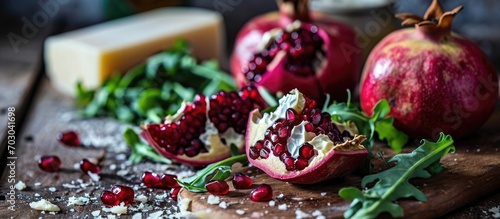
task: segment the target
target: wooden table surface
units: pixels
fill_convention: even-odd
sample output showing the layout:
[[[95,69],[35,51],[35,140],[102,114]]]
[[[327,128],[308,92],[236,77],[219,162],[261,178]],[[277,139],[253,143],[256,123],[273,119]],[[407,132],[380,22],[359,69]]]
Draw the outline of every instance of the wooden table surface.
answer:
[[[186,167],[174,165],[164,165],[148,162],[132,165],[125,160],[130,152],[121,138],[121,133],[127,125],[108,119],[80,119],[73,105],[73,100],[54,90],[43,72],[42,49],[45,31],[21,46],[18,53],[14,52],[10,43],[3,38],[0,43],[0,152],[3,168],[3,172],[0,182],[0,218],[95,218],[94,214],[104,217],[112,213],[104,212],[99,197],[103,190],[109,190],[114,183],[132,186],[138,194],[143,194],[149,199],[144,203],[134,202],[129,208],[129,214],[120,216],[120,218],[129,218],[138,213],[144,218],[153,213],[166,216],[178,211],[176,204],[166,197],[167,191],[156,189],[147,189],[140,186],[140,175],[145,171],[176,173],[180,171],[186,173]],[[6,164],[12,160],[7,160],[8,154],[6,137],[7,111],[8,107],[15,107],[16,130],[15,159],[15,172],[13,178],[26,183],[27,188],[21,191],[15,190],[15,211],[9,210],[10,188],[12,184],[8,180],[12,172]],[[489,210],[500,206],[500,190],[478,200],[470,200],[470,204],[462,207],[446,215],[445,218],[493,218],[493,213]],[[102,170],[101,180],[93,182],[74,165],[84,158],[93,159],[99,162]],[[38,169],[37,160],[41,155],[58,155],[62,161],[63,171],[56,173],[45,173]],[[60,145],[55,138],[56,133],[67,130],[74,130],[80,133],[84,148],[71,148]],[[55,215],[31,209],[28,204],[44,198],[59,206],[62,210]],[[90,198],[90,202],[83,206],[68,206],[68,199],[73,196]]]

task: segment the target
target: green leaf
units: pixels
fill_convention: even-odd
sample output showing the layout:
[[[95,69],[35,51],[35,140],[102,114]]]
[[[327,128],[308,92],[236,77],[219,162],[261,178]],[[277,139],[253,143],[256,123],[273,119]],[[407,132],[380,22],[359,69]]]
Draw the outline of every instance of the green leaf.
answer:
[[[137,107],[140,113],[145,114],[150,110],[158,106],[158,103],[162,101],[161,94],[162,93],[160,89],[152,88],[154,89],[148,89],[144,91],[143,92],[139,97],[137,101]]]
[[[408,181],[413,178],[427,178],[440,171],[428,171],[429,166],[434,170],[441,169],[436,166],[441,166],[439,162],[442,157],[451,151],[455,150],[451,136],[441,133],[439,138],[435,143],[423,140],[421,145],[411,153],[407,154],[399,154],[390,159],[389,162],[396,162],[395,166],[379,173],[366,176],[362,179],[362,187],[364,187],[369,183],[376,182],[374,186],[368,189],[362,191],[352,187],[344,188],[339,191],[339,195],[343,198],[348,200],[352,200],[350,207],[344,214],[344,218],[360,218],[362,219],[375,218],[380,214],[384,212],[390,213],[392,217],[400,217],[404,216],[403,209],[394,202],[401,198],[408,198],[412,197],[424,202],[427,200],[424,194]]]
[[[221,161],[209,165],[203,169],[198,171],[196,174],[190,177],[182,179],[177,179],[180,185],[192,192],[200,193],[203,192],[207,192],[205,187],[208,182],[212,180],[223,180],[229,177],[231,173],[231,166],[235,163],[240,163],[244,164],[248,163],[248,160],[246,154],[240,154],[242,155],[233,156]]]
[[[141,140],[137,134],[133,129],[129,128],[127,128],[124,133],[123,135],[125,140],[127,144],[131,149],[132,150],[132,154],[130,155],[129,159],[132,163],[136,163],[141,162],[143,158],[147,158],[153,161],[162,163],[171,164],[172,162],[168,159],[158,154],[153,148],[146,144],[142,142],[141,141]]]
[[[230,146],[231,157],[232,156],[234,156],[242,154],[240,150],[235,144],[231,143]]]

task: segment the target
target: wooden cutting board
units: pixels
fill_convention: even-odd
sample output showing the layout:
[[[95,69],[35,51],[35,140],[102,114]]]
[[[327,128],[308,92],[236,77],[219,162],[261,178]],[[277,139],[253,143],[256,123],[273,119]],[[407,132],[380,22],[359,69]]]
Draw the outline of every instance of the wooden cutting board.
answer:
[[[500,190],[500,111],[497,111],[476,136],[455,143],[457,151],[442,158],[442,163],[448,170],[436,176],[426,179],[418,179],[410,181],[427,195],[428,202],[421,202],[414,199],[408,199],[397,201],[404,208],[404,218],[435,218],[444,215],[473,201]],[[255,186],[264,183],[271,185],[274,192],[274,207],[267,202],[262,203],[250,201],[249,196],[251,189],[245,190],[234,190],[231,186],[230,193],[226,196],[220,196],[220,202],[225,201],[229,205],[225,209],[217,205],[211,205],[207,203],[208,193],[202,194],[189,192],[184,190],[180,193],[180,197],[191,199],[191,208],[193,212],[210,209],[210,218],[295,218],[298,210],[310,215],[310,218],[317,218],[312,214],[317,210],[327,218],[343,218],[343,214],[351,202],[341,199],[337,194],[339,189],[348,186],[360,186],[361,176],[353,176],[314,185],[294,185],[273,179],[254,167],[242,170],[253,177]],[[376,145],[375,150],[381,150],[389,157],[394,154],[384,145]],[[405,148],[404,152],[409,152],[419,145],[419,141],[414,141]],[[278,205],[286,204],[288,210],[279,210]],[[238,214],[236,210],[244,210],[243,214]]]

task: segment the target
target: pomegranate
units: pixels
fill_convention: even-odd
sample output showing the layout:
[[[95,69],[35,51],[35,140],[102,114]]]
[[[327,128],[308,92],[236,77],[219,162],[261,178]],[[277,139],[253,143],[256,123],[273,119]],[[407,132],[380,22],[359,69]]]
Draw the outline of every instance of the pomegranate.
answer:
[[[88,174],[89,172],[95,174],[99,174],[100,172],[100,167],[98,165],[94,164],[87,159],[82,159],[80,162],[80,168],[84,173]]]
[[[250,195],[250,199],[253,201],[258,202],[266,202],[271,200],[273,196],[273,192],[271,186],[267,184],[263,184],[251,191]]]
[[[309,12],[309,0],[277,0],[281,12],[275,12],[254,18],[241,29],[237,37],[231,61],[231,71],[240,86],[251,83],[263,86],[273,93],[280,92],[286,93],[293,89],[297,88],[315,100],[322,101],[326,92],[337,100],[345,100],[347,96],[346,89],[354,89],[359,79],[360,69],[361,53],[351,51],[360,51],[355,42],[355,32],[348,26],[338,22],[327,15]]]
[[[365,159],[369,152],[360,144],[367,138],[362,135],[358,135],[341,124],[335,124],[331,119],[331,115],[316,108],[316,102],[295,89],[279,100],[279,105],[275,111],[261,115],[257,109],[252,112],[249,119],[246,138],[246,150],[250,163],[259,168],[274,178],[288,182],[300,184],[310,184],[336,177],[344,176],[354,171]]]
[[[244,174],[240,173],[235,173],[232,180],[232,183],[235,189],[247,189],[251,188],[253,184],[253,180],[248,176]]]
[[[64,132],[59,132],[56,136],[57,140],[63,144],[67,146],[79,146],[80,144],[80,140],[78,134],[74,131],[66,131]]]
[[[101,200],[103,204],[111,206],[117,206],[119,205],[121,201],[117,196],[117,195],[110,191],[103,191],[103,193],[101,195]]]
[[[168,189],[180,187],[180,186],[176,180],[174,180],[178,177],[176,175],[168,174],[163,174],[160,178],[160,180],[162,184],[163,187]]]
[[[407,28],[392,33],[382,40],[373,50],[369,56],[363,73],[360,96],[362,109],[370,115],[374,106],[380,99],[387,99],[392,107],[389,115],[393,116],[395,127],[416,138],[436,138],[441,131],[451,135],[456,139],[472,134],[484,124],[494,110],[498,97],[498,77],[492,65],[480,48],[473,41],[450,31],[454,16],[464,7],[458,7],[451,11],[444,12],[438,0],[434,0],[423,18],[419,16],[410,14],[398,14],[397,17],[404,19],[403,25],[415,25],[415,28]]]
[[[171,116],[167,116],[162,124],[149,124],[142,126],[141,136],[157,151],[164,156],[175,161],[198,167],[202,166],[222,160],[230,156],[230,145],[234,144],[243,151],[245,129],[248,118],[249,112],[255,108],[262,109],[266,107],[266,104],[254,86],[243,87],[239,92],[229,92],[221,91],[210,97],[206,97],[202,95],[197,95],[193,103],[184,103],[175,115]]]
[[[170,174],[164,174],[160,177],[158,174],[147,171],[142,174],[141,178],[144,185],[145,186],[149,188],[172,189],[171,188],[181,187],[175,179],[177,176]]]
[[[177,188],[172,188],[169,194],[170,198],[174,201],[177,201],[178,197],[178,195],[182,187],[175,187]]]
[[[61,160],[56,156],[43,156],[38,160],[38,164],[40,168],[40,169],[46,172],[56,172],[60,171],[61,167]]]

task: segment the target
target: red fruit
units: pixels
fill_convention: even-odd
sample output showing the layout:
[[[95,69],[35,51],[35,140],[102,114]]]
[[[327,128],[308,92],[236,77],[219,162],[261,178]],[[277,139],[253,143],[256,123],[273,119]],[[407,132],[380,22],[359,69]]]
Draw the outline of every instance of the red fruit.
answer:
[[[40,169],[46,172],[56,172],[60,170],[61,168],[61,160],[56,156],[43,156],[38,160],[38,164],[40,168]]]
[[[144,172],[141,177],[142,181],[142,182],[146,187],[151,188],[159,188],[163,186],[159,176],[155,173],[149,172]]]
[[[117,196],[116,194],[110,191],[103,191],[103,193],[101,195],[101,200],[103,204],[111,206],[117,206],[119,205],[121,201]]]
[[[267,184],[263,184],[251,191],[250,195],[250,199],[253,201],[258,202],[266,202],[271,200],[273,196],[273,192],[271,186]]]
[[[170,192],[170,196],[172,200],[177,201],[178,197],[178,193],[181,191],[179,190],[183,187],[175,187],[177,188],[172,188]]]
[[[57,140],[67,146],[79,146],[80,144],[80,142],[79,137],[77,133],[73,131],[64,131],[66,132],[61,132],[56,135]]]
[[[231,70],[239,85],[253,83],[263,86],[273,93],[280,91],[286,93],[295,88],[304,91],[306,95],[319,101],[324,100],[324,93],[330,94],[333,99],[340,100],[346,99],[346,89],[354,89],[359,79],[361,54],[351,52],[360,50],[355,40],[356,36],[355,32],[348,26],[336,21],[332,18],[323,14],[309,12],[308,8],[309,0],[296,0],[292,1],[278,1],[280,13],[275,12],[254,18],[243,27],[237,36],[233,53],[231,59]]]
[[[390,115],[394,117],[394,125],[409,135],[416,138],[436,138],[440,132],[452,135],[455,140],[472,134],[482,126],[493,112],[498,99],[498,79],[495,69],[484,53],[473,41],[450,31],[453,18],[463,7],[457,7],[453,11],[444,13],[438,1],[435,0],[423,18],[416,15],[401,14],[397,17],[405,19],[403,24],[415,24],[415,28],[407,28],[394,32],[386,37],[373,49],[366,63],[362,79],[360,96],[362,109],[368,114],[372,114],[372,109],[379,100],[387,99],[391,107]]]
[[[174,116],[167,116],[162,124],[149,124],[142,126],[141,136],[152,145],[154,149],[164,156],[176,161],[198,167],[205,166],[209,164],[226,158],[231,155],[229,144],[234,144],[243,150],[245,129],[248,118],[249,112],[255,108],[262,109],[267,106],[255,87],[251,86],[241,89],[239,92],[229,92],[221,91],[210,97],[206,97],[202,95],[197,95],[193,103],[186,103]]]
[[[178,177],[175,175],[169,174],[165,174],[161,176],[161,182],[163,187],[168,189],[180,187],[180,186],[176,180],[174,180]]]
[[[80,162],[80,168],[84,173],[88,174],[88,172],[90,172],[94,174],[99,174],[100,172],[100,167],[92,163],[86,159],[82,159]]]
[[[250,177],[244,174],[240,173],[235,173],[232,180],[232,183],[235,189],[248,189],[252,187],[253,181]]]
[[[206,188],[208,191],[210,193],[214,195],[226,195],[229,191],[229,186],[226,181],[222,180],[216,180],[214,181],[210,181],[210,182],[206,184]]]
[[[131,188],[127,186],[119,185],[114,185],[111,190],[112,193],[116,194],[116,197],[121,201],[119,202],[123,202],[127,205],[132,203],[134,199],[134,190]]]
[[[274,178],[288,182],[302,184],[310,184],[336,177],[341,177],[351,173],[364,161],[368,153],[361,144],[366,138],[362,135],[353,135],[342,125],[333,123],[329,114],[316,108],[316,102],[308,98],[296,89],[280,99],[280,104],[274,112],[261,115],[257,109],[251,113],[246,134],[246,149],[249,160],[252,164]],[[284,137],[273,139],[274,133],[285,128],[289,130]],[[269,150],[274,151],[269,154]]]

